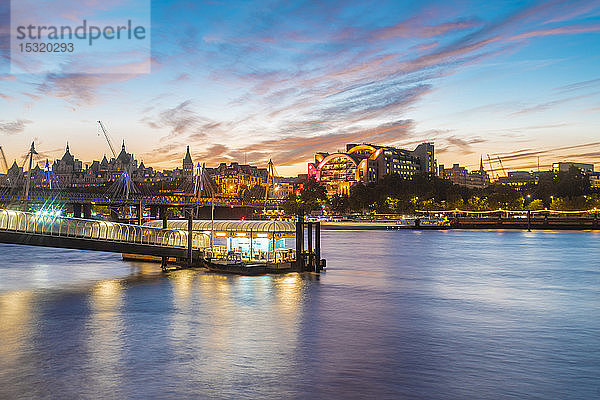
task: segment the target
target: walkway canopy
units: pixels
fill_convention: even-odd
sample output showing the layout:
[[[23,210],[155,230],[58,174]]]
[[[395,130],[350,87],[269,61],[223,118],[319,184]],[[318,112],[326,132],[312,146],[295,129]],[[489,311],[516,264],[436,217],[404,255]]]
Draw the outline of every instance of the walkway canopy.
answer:
[[[209,220],[194,220],[192,228],[195,231],[201,231],[210,232],[212,228],[213,232],[223,231],[221,232],[271,233],[276,232],[280,234],[286,234],[283,236],[291,237],[295,236],[296,227],[294,222],[280,221],[246,221],[224,220],[216,220],[213,222]],[[167,229],[187,230],[188,220],[169,220],[167,223]],[[162,220],[148,221],[145,225],[155,227],[162,227]]]

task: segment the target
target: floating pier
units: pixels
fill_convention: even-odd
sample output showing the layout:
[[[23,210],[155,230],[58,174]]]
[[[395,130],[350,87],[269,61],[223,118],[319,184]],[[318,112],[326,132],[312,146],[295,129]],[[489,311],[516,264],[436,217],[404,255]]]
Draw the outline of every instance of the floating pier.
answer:
[[[187,220],[165,220],[152,221],[144,225],[136,225],[97,220],[64,217],[56,215],[32,213],[14,210],[0,209],[0,243],[6,243],[122,253],[124,258],[148,261],[160,261],[164,271],[171,262],[180,268],[203,267],[223,272],[255,274],[260,273],[280,273],[298,271],[321,272],[326,262],[320,259],[320,231],[318,223],[305,223],[301,216],[296,222],[282,221],[215,221],[193,220],[190,214]],[[304,226],[308,229],[308,245],[304,246]]]
[[[267,221],[197,220],[163,220],[151,221],[143,225],[156,228],[160,226],[170,230],[187,231],[193,245],[201,248],[196,257],[191,255],[186,265],[194,267],[202,266],[214,271],[249,274],[299,272],[309,271],[320,272],[325,268],[325,260],[321,259],[320,232],[320,222],[305,222],[303,217],[299,216],[295,222],[274,220]],[[166,260],[163,260],[163,267],[166,268]],[[131,258],[128,254],[124,258]]]

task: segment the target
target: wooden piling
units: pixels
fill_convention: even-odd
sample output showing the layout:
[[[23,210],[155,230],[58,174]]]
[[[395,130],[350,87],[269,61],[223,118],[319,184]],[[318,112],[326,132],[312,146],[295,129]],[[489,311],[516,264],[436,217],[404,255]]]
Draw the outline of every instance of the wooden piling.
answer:
[[[313,256],[313,222],[308,222],[307,225],[307,246],[308,260],[308,264],[307,266],[309,270],[313,270],[314,269]]]
[[[302,214],[298,214],[297,218],[296,227],[296,233],[295,237],[296,241],[296,264],[298,270],[303,271],[304,269],[303,249],[304,241],[304,219]]]
[[[316,268],[316,272],[320,272],[321,268],[321,253],[320,232],[320,222],[316,222],[315,225],[315,248]]]

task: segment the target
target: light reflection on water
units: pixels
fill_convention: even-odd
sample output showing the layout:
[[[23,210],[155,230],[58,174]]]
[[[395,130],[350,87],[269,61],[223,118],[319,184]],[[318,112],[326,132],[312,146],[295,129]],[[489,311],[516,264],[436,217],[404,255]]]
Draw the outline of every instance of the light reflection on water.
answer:
[[[0,398],[324,398],[597,398],[600,394],[600,335],[600,265],[600,234],[596,232],[527,232],[495,231],[406,232],[400,231],[360,232],[323,232],[323,246],[330,270],[319,277],[313,274],[251,277],[229,276],[186,269],[163,275],[155,264],[121,262],[119,255],[2,245],[0,251],[6,263],[0,267]]]

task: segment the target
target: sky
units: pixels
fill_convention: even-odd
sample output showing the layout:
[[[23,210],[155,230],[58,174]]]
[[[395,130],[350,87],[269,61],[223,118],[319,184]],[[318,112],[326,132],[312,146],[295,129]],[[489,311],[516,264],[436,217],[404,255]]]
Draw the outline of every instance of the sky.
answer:
[[[499,157],[506,170],[547,168],[555,161],[591,162],[600,170],[600,1],[349,1],[152,1],[149,10],[135,7],[141,0],[37,1],[33,13],[42,16],[50,12],[73,21],[84,18],[138,19],[150,14],[149,39],[136,54],[148,54],[146,68],[133,68],[132,50],[99,45],[84,57],[59,64],[53,71],[14,72],[11,68],[11,6],[8,0],[0,0],[0,143],[10,163],[22,164],[31,141],[35,142],[39,160],[60,158],[68,141],[72,153],[85,163],[111,153],[95,121],[103,120],[116,147],[124,140],[128,150],[147,165],[160,169],[180,166],[188,144],[194,160],[213,167],[221,162],[239,161],[261,166],[272,159],[280,176],[304,173],[316,152],[335,152],[344,148],[346,143],[368,143],[412,149],[422,142],[434,142],[438,164],[459,163],[475,170],[483,156],[486,169],[500,170]]]

